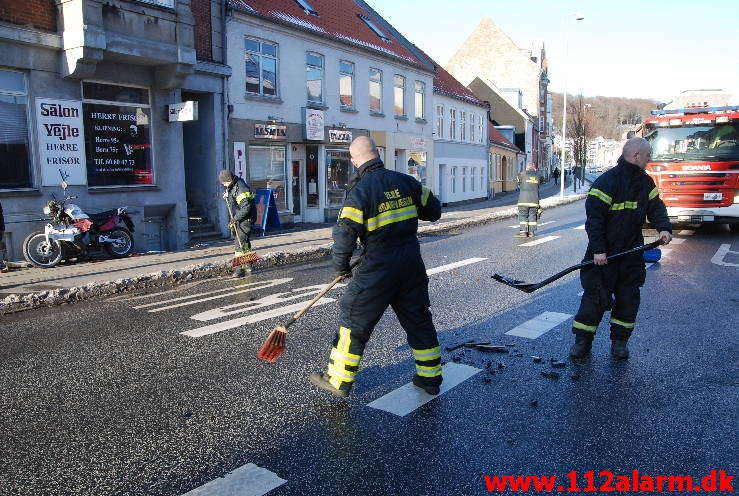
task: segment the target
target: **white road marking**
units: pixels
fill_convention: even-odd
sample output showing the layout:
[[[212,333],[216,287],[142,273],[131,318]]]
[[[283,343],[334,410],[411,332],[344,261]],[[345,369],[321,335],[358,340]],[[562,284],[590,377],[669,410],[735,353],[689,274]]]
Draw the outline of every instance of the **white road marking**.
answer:
[[[581,225],[572,229],[576,230],[585,230],[585,224],[583,224]]]
[[[200,337],[236,328],[244,325],[256,323],[276,317],[294,313],[303,308],[308,303],[304,301],[280,308],[254,314],[239,318],[215,324],[213,324],[182,332],[180,334],[191,337]],[[337,300],[325,297],[318,300],[314,305],[315,307],[327,304]]]
[[[683,243],[687,240],[684,238],[673,238],[670,243],[672,245],[678,245]]]
[[[457,268],[487,260],[487,258],[470,258],[468,259],[430,269],[427,270],[427,275],[429,276],[443,272],[449,271]]]
[[[433,396],[418,388],[411,383],[408,383],[392,391],[368,404],[367,406],[377,409],[386,411],[399,416],[404,416],[410,413],[426,403],[438,397],[481,371],[480,369],[466,365],[451,362],[443,365],[443,381],[440,387],[440,391],[439,395]]]
[[[559,239],[559,236],[550,235],[539,239],[518,245],[519,246],[524,246],[526,247],[533,246],[541,244],[558,239]]]
[[[731,254],[739,256],[739,252],[730,250],[731,246],[730,244],[722,244],[712,258],[711,262],[717,265],[731,267],[739,267],[739,263],[733,263],[724,261],[728,253],[732,253]]]
[[[209,482],[204,485],[190,491],[182,496],[261,496],[278,487],[287,482],[270,471],[251,463],[238,468],[222,477]]]
[[[571,314],[560,313],[556,312],[545,312],[540,315],[512,329],[504,334],[509,335],[523,337],[531,339],[535,339],[557,326],[571,318]]]
[[[682,236],[691,236],[695,234],[695,231],[693,230],[681,230],[678,234]]]

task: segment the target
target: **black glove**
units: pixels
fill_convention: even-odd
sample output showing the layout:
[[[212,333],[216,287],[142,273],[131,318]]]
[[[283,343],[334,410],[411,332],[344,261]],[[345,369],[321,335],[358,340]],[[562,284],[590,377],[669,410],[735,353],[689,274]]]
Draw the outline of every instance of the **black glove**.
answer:
[[[348,268],[347,268],[336,272],[336,277],[341,277],[345,279],[351,278],[352,276],[352,271]]]

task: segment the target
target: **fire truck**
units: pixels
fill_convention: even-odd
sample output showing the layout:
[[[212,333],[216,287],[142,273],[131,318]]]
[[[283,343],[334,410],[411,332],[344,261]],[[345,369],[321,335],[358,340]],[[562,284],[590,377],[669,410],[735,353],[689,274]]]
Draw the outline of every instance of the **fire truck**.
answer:
[[[652,157],[645,169],[654,180],[673,224],[696,225],[707,223],[728,223],[734,233],[739,231],[739,106],[703,107],[652,111],[652,116],[644,121],[640,134],[650,142],[652,149]]]

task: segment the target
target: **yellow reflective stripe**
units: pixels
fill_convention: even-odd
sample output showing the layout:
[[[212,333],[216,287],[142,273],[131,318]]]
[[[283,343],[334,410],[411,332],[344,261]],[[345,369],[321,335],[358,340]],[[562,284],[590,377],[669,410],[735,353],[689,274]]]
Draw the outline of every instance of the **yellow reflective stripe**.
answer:
[[[365,224],[368,231],[373,231],[387,225],[418,217],[416,205],[411,206],[384,212],[375,217],[368,219]]]
[[[248,198],[248,193],[240,193],[236,198],[236,203],[240,205],[242,202]]]
[[[346,364],[352,366],[358,366],[360,362],[361,357],[357,355],[347,353],[345,354],[334,348],[330,352],[330,357],[336,365],[342,364]]]
[[[613,202],[613,200],[611,196],[600,190],[595,188],[592,188],[588,194],[592,196],[594,196],[600,199],[606,203],[610,206]]]
[[[616,324],[628,329],[632,329],[635,327],[635,323],[631,323],[627,322],[611,317],[610,322],[614,324]]]
[[[350,381],[353,380],[356,375],[356,372],[347,370],[346,369],[337,367],[331,364],[329,364],[327,372],[329,376],[337,376],[341,377]]]
[[[418,376],[425,377],[437,377],[442,375],[442,369],[441,365],[434,366],[430,367],[416,365],[416,372]]]
[[[585,330],[590,332],[594,332],[597,330],[597,326],[593,326],[584,324],[577,321],[573,321],[573,327],[577,329]]]
[[[429,198],[431,193],[431,190],[425,186],[422,186],[421,205],[425,207],[428,203]]]
[[[360,224],[363,224],[363,211],[353,207],[346,206],[341,209],[340,218],[346,218]]]
[[[412,349],[415,360],[420,361],[428,361],[437,359],[441,357],[441,351],[440,347],[435,347],[433,348],[420,350]]]
[[[539,203],[519,203],[516,205],[520,206],[537,207],[539,207]]]
[[[653,199],[658,196],[659,196],[658,188],[656,187],[652,190],[650,191],[649,196],[649,200]]]
[[[634,202],[626,201],[628,202],[617,203],[613,204],[610,208],[610,210],[638,209],[638,202]]]

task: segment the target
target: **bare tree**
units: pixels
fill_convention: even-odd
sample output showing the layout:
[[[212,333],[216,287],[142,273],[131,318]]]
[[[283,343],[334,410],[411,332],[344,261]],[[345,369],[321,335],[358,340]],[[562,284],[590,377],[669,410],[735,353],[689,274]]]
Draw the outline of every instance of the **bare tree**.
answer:
[[[568,128],[568,136],[573,139],[573,154],[576,165],[581,166],[586,166],[587,150],[587,142],[594,137],[595,121],[595,117],[590,104],[585,103],[585,100],[581,94],[572,101],[568,106],[569,119]]]

